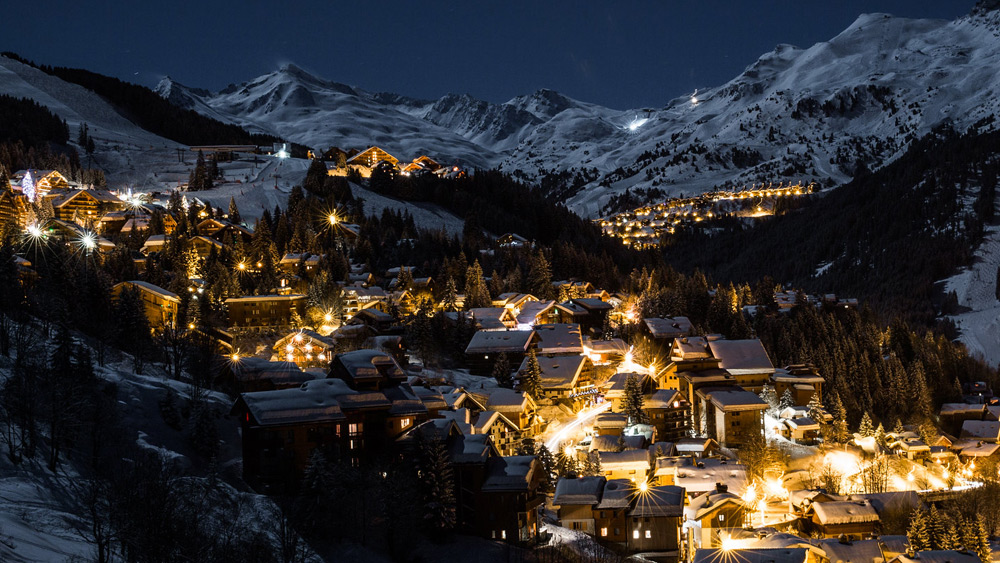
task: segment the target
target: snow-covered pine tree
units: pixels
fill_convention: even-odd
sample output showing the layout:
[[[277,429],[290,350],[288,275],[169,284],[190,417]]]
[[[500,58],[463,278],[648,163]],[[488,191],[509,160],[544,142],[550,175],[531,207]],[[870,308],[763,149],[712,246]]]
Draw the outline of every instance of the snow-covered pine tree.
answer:
[[[820,401],[818,392],[813,394],[807,405],[807,412],[809,417],[818,423],[822,423],[824,419],[823,415],[825,411],[821,401]]]
[[[767,414],[773,418],[777,418],[779,401],[775,388],[770,383],[766,383],[763,388],[760,394],[760,398],[766,403],[768,403]]]
[[[914,551],[922,551],[931,549],[931,542],[925,509],[916,508],[911,516],[910,523],[906,533],[910,548]]]
[[[626,378],[624,390],[624,396],[622,402],[622,410],[627,416],[630,425],[641,424],[645,424],[648,419],[647,415],[644,410],[644,401],[640,384],[637,375],[631,375]]]
[[[531,348],[529,352],[527,363],[525,370],[519,374],[518,386],[519,390],[527,394],[537,401],[541,392],[541,369],[537,357],[535,349]]]
[[[537,444],[536,455],[542,468],[542,481],[540,487],[541,491],[546,493],[554,490],[554,484],[558,476],[556,473],[556,458],[544,443]]]
[[[794,398],[792,394],[791,389],[786,389],[782,394],[779,401],[778,409],[779,413],[787,408],[794,406]]]
[[[992,559],[992,550],[984,519],[981,514],[976,514],[974,521],[975,528],[974,545],[972,549],[977,555],[983,563],[989,563]]]
[[[930,545],[930,549],[936,550],[949,549],[945,546],[950,544],[948,537],[948,520],[947,515],[940,512],[933,503],[928,511],[926,520]]]
[[[465,300],[465,309],[470,310],[476,308],[489,307],[491,303],[490,295],[483,277],[483,271],[477,259],[466,271]]]
[[[865,412],[859,425],[858,434],[864,437],[869,437],[874,436],[875,431],[874,426],[869,413]]]
[[[449,276],[446,282],[443,298],[443,310],[447,312],[458,311],[457,300],[458,302],[456,285],[453,277]]]

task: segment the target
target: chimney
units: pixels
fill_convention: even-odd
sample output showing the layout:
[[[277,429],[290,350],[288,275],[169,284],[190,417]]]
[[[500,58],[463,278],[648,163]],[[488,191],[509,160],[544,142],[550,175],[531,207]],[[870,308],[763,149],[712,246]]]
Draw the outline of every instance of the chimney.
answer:
[[[728,486],[725,484],[717,482],[716,485],[716,491],[719,493],[724,493],[728,492]]]

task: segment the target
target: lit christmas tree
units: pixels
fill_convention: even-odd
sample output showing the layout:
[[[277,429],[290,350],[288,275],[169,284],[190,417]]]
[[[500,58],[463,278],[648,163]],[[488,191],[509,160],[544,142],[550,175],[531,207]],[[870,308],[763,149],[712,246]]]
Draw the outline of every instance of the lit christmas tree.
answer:
[[[22,193],[27,197],[30,202],[35,203],[36,193],[34,182],[32,177],[30,171],[27,171],[21,183]]]

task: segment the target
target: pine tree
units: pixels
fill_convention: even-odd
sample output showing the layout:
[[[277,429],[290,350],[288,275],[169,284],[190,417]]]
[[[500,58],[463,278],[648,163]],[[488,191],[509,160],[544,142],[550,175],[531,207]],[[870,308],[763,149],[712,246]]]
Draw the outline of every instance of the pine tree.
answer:
[[[581,472],[582,476],[598,476],[602,474],[600,457],[598,451],[590,451],[588,454],[584,462]]]
[[[884,447],[886,444],[886,433],[882,423],[880,422],[874,433],[874,436],[877,444]]]
[[[167,391],[164,397],[159,403],[159,407],[161,416],[166,424],[175,430],[180,430],[182,427],[182,421],[177,394],[172,387],[168,387]]]
[[[579,468],[578,460],[574,457],[568,456],[561,450],[555,457],[555,472],[558,477],[566,477],[577,472]]]
[[[508,357],[506,353],[501,352],[497,358],[492,371],[492,375],[499,387],[509,388],[513,388],[513,382],[512,371]]]
[[[814,392],[807,405],[807,412],[809,417],[818,423],[822,423],[824,419],[824,414],[825,410],[819,398],[819,394]]]
[[[446,282],[443,298],[443,311],[450,312],[457,311],[458,308],[457,303],[457,288],[453,277],[449,276]]]
[[[942,514],[933,503],[927,513],[927,526],[930,543],[930,549],[935,550],[948,549],[944,546],[949,543],[948,536],[948,523],[946,515]]]
[[[972,549],[977,555],[983,563],[989,563],[992,559],[992,551],[984,519],[981,514],[976,514],[975,519],[975,534],[974,538],[975,544]]]
[[[783,393],[780,398],[778,407],[779,413],[790,407],[794,406],[794,398],[792,394],[791,389],[786,389]]]
[[[239,210],[234,198],[232,196],[229,204],[228,215],[228,220],[232,223],[237,225],[241,225],[242,221]]]
[[[833,392],[829,397],[830,405],[829,410],[833,418],[832,427],[833,440],[838,443],[844,443],[848,440],[849,432],[848,424],[846,420],[846,410],[843,405],[837,392]]]
[[[960,518],[959,525],[959,538],[957,544],[963,549],[970,552],[975,552],[975,548],[977,543],[977,532],[974,518]]]
[[[483,271],[477,259],[466,271],[465,300],[465,306],[468,311],[475,308],[489,307],[491,303],[490,296],[483,277]]]
[[[644,410],[644,401],[641,386],[637,375],[630,375],[626,379],[622,404],[622,412],[628,416],[629,425],[644,424],[649,420]]]
[[[869,437],[874,436],[875,430],[871,418],[867,412],[865,412],[859,425],[858,433],[863,437]]]
[[[901,420],[897,418],[895,425],[893,429],[893,433],[897,435],[902,434],[905,430]]]
[[[212,459],[218,454],[220,437],[216,426],[214,409],[203,398],[191,401],[188,439],[194,451],[207,460]]]
[[[434,436],[425,436],[423,432],[417,432],[417,472],[421,490],[423,521],[429,533],[439,539],[450,532],[456,524],[456,505],[453,476],[453,470],[447,449],[441,439]]]
[[[208,174],[204,153],[200,150],[197,157],[196,164],[189,177],[188,191],[200,191],[212,188],[212,182]]]
[[[406,267],[400,267],[400,271],[397,280],[396,290],[399,291],[408,290],[412,289],[414,281],[412,273],[410,269]]]
[[[774,418],[778,418],[778,409],[779,401],[774,386],[769,383],[766,383],[763,388],[760,394],[760,398],[766,403],[768,404],[767,414]]]
[[[926,513],[922,508],[916,508],[913,513],[906,533],[911,550],[916,551],[923,551],[931,549],[931,542]]]
[[[543,300],[548,299],[552,292],[551,275],[551,268],[548,261],[542,252],[538,251],[533,257],[531,263],[528,275],[527,284],[529,292],[538,298]]]
[[[538,362],[535,348],[530,348],[525,370],[519,374],[519,380],[518,384],[519,390],[529,395],[536,401],[538,401],[541,393],[541,369]]]
[[[543,442],[537,445],[536,454],[542,469],[542,481],[540,485],[541,492],[545,493],[554,491],[554,486],[555,482],[558,477],[556,473],[556,458]]]

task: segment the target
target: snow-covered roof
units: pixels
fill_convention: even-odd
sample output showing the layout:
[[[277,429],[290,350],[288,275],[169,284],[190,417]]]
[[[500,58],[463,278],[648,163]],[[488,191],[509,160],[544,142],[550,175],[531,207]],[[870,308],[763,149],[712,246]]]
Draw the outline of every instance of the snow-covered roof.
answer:
[[[720,548],[712,548],[710,549],[698,549],[695,553],[692,563],[717,563],[721,561],[737,561],[741,563],[807,563],[810,559],[810,550],[806,548],[766,548],[762,549],[756,548],[724,550]]]
[[[865,561],[875,561],[884,557],[878,539],[860,540],[845,542],[839,539],[820,539],[814,540],[817,546],[822,549],[831,563],[855,563]]]
[[[449,449],[449,452],[452,462],[457,464],[470,463],[480,463],[486,461],[489,457],[491,449],[493,448],[491,438],[487,435],[479,434],[477,435],[464,435],[454,440]]]
[[[959,451],[959,455],[967,457],[989,457],[996,453],[1000,448],[1000,444],[996,444],[985,442],[978,442],[973,445],[968,445],[964,447]]]
[[[487,331],[479,330],[475,333],[465,351],[466,354],[494,353],[504,352],[525,353],[532,341],[534,332],[529,330]]]
[[[962,425],[960,437],[976,438],[986,440],[990,440],[996,442],[1000,437],[1000,421],[987,421],[965,420]]]
[[[688,504],[684,509],[685,517],[690,520],[700,520],[715,513],[719,509],[727,505],[742,507],[745,503],[739,496],[731,492],[727,491],[720,492],[714,485],[712,489],[702,494],[690,499]]]
[[[523,491],[528,490],[535,470],[538,464],[535,456],[509,456],[505,457],[494,457],[489,460],[487,466],[487,475],[482,487],[482,492]]]
[[[888,563],[981,563],[979,557],[973,553],[962,552],[954,550],[929,550],[927,551],[919,551],[912,558],[904,552],[893,559]]]
[[[588,341],[587,345],[593,352],[600,353],[614,353],[625,354],[628,348],[624,341],[619,338],[613,338],[609,340],[592,340]]]
[[[664,339],[681,337],[690,334],[693,327],[692,323],[688,317],[679,316],[677,317],[655,318],[644,318],[643,321],[647,328],[654,338],[662,338]]]
[[[613,309],[613,305],[598,298],[578,298],[572,300],[572,302],[588,311],[599,311],[603,310],[605,311]]]
[[[575,478],[560,478],[557,483],[553,503],[558,506],[565,505],[597,505],[600,501],[605,487],[606,479],[602,476],[587,476]]]
[[[813,503],[811,507],[819,524],[826,526],[831,525],[856,523],[875,522],[879,520],[878,513],[869,501],[865,500],[858,501],[840,501]]]
[[[541,387],[546,390],[567,390],[575,387],[586,363],[590,361],[586,356],[576,355],[572,356],[536,356],[541,371],[540,380]],[[530,358],[525,357],[517,371],[522,374],[527,370],[527,365]]]
[[[759,339],[747,339],[745,340],[718,340],[709,342],[709,347],[714,357],[720,360],[720,368],[726,370],[734,375],[751,374],[774,373],[775,369]]]
[[[600,503],[594,508],[601,509],[612,509],[625,508],[629,506],[632,497],[636,491],[635,484],[627,479],[610,479],[606,481]]]
[[[345,385],[343,381],[335,379],[324,379],[305,382],[300,387],[280,390],[243,393],[240,398],[259,425],[275,425],[342,420],[346,419],[341,409],[341,400],[352,396],[355,392]]]
[[[593,425],[596,428],[619,428],[624,429],[627,424],[627,415],[620,413],[601,413],[596,416]]]
[[[289,295],[265,295],[245,296],[226,298],[225,303],[255,302],[274,301],[295,301],[305,299],[306,295],[296,294],[291,294]]]
[[[697,464],[688,464],[677,469],[675,480],[675,484],[683,487],[690,493],[715,490],[717,484],[725,484],[729,491],[742,496],[748,482],[745,465],[712,458],[698,460]]]
[[[555,300],[547,300],[545,301],[529,301],[522,304],[519,312],[516,317],[518,324],[530,324],[535,322],[536,318],[552,309],[555,305]]]
[[[675,448],[679,454],[688,453],[703,453],[711,449],[714,445],[714,441],[710,438],[698,438],[689,437],[685,438],[681,438],[675,442]]]
[[[708,397],[716,407],[725,412],[764,410],[769,406],[756,394],[738,387],[711,387],[699,389],[697,393],[702,396]]]
[[[334,367],[341,367],[353,381],[366,381],[384,379],[404,379],[405,374],[394,358],[390,355],[378,350],[364,349],[337,354],[333,360]]]
[[[795,418],[786,420],[785,422],[790,428],[802,431],[819,430],[820,426],[817,422],[810,418],[806,417]]]
[[[645,400],[644,405],[645,409],[666,409],[677,408],[686,405],[687,401],[679,391],[668,389],[658,389],[652,396]]]
[[[156,295],[161,298],[168,300],[172,302],[180,303],[179,297],[175,294],[151,283],[139,280],[131,280],[118,285],[127,284]]]
[[[677,486],[657,486],[648,488],[646,492],[637,494],[634,507],[629,513],[629,517],[682,517],[685,500],[685,489]]]
[[[512,410],[521,411],[527,404],[528,396],[519,391],[501,387],[477,390],[486,396],[486,407],[502,412],[508,412]]]
[[[579,354],[583,352],[582,335],[579,324],[573,323],[569,324],[544,324],[533,326],[539,339],[537,346],[540,352],[547,353],[570,353]]]
[[[598,454],[599,456],[602,470],[606,471],[637,470],[648,470],[650,466],[650,451],[643,449],[629,450],[618,452],[602,452]]]
[[[590,446],[590,451],[607,452],[616,452],[621,450],[620,436],[608,435],[597,435],[592,438]]]
[[[692,337],[676,338],[672,344],[671,355],[683,360],[694,359],[706,359],[712,357],[708,347],[708,341],[703,337],[697,337]]]

